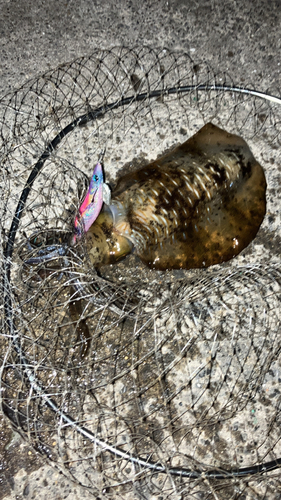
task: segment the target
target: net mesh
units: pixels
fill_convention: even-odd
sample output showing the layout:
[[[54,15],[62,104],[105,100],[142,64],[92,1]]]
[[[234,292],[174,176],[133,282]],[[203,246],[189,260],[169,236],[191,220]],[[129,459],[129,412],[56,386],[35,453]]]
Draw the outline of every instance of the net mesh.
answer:
[[[143,47],[132,49],[121,47],[95,53],[48,71],[0,100],[1,174],[1,272],[3,277],[1,347],[1,407],[14,427],[30,444],[70,478],[89,489],[96,496],[115,499],[278,499],[281,487],[280,398],[280,205],[278,195],[280,176],[280,111],[278,99],[268,100],[246,90],[253,87],[250,82],[238,89],[227,74],[214,71],[204,62],[195,62],[186,54]],[[134,255],[114,266],[104,266],[98,272],[89,265],[83,244],[69,250],[67,255],[31,266],[24,262],[50,243],[63,240],[66,233],[72,231],[73,221],[86,189],[88,180],[102,151],[107,181],[113,186],[118,175],[144,165],[173,146],[183,142],[209,121],[244,138],[265,170],[267,181],[267,215],[258,235],[249,247],[233,261],[204,270],[161,272],[148,270]],[[273,88],[266,93],[278,95]]]

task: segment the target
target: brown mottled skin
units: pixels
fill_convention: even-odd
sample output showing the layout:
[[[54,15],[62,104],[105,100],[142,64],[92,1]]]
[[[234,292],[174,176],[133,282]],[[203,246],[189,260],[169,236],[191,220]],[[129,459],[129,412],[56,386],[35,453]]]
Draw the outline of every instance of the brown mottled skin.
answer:
[[[141,260],[150,268],[159,269],[201,268],[226,261],[234,257],[244,249],[254,238],[264,217],[266,208],[266,182],[263,169],[255,159],[245,141],[239,137],[208,123],[197,133],[184,143],[165,155],[137,171],[122,177],[112,195],[112,205],[115,206],[119,215],[113,219],[109,210],[102,213],[87,234],[87,247],[94,265],[113,262],[121,259],[134,248]]]

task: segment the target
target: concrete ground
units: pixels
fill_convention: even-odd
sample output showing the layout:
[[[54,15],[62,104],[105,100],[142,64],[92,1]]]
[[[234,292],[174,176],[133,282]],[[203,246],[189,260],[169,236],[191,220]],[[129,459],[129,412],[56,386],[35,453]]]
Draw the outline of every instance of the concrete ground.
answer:
[[[41,72],[77,57],[90,53],[95,47],[106,48],[121,44],[133,45],[137,43],[188,51],[195,60],[202,59],[208,61],[212,67],[229,72],[237,84],[252,82],[252,86],[263,90],[281,88],[280,48],[281,2],[277,0],[265,1],[226,0],[222,1],[210,0],[159,0],[138,2],[134,0],[0,0],[0,96]],[[85,491],[69,482],[50,466],[45,464],[3,421],[0,428],[0,499],[11,500],[27,498],[65,499],[94,498]]]

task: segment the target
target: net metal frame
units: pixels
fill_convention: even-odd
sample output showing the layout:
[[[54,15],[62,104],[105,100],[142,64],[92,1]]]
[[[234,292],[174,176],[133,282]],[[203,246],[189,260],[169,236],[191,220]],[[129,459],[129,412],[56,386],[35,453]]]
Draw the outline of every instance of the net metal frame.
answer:
[[[74,216],[83,196],[91,168],[84,166],[96,160],[100,149],[105,149],[105,169],[110,162],[133,169],[149,147],[151,157],[179,142],[197,126],[212,121],[241,135],[255,147],[261,142],[269,151],[280,146],[280,99],[274,89],[263,92],[249,86],[235,86],[227,74],[215,72],[204,62],[194,62],[189,55],[161,49],[118,47],[107,51],[98,51],[49,71],[0,99],[1,159],[3,190],[1,212],[3,296],[3,352],[1,368],[2,409],[17,430],[38,450],[67,475],[96,495],[102,493],[110,498],[155,498],[160,494],[167,498],[243,498],[259,487],[261,498],[274,498],[274,490],[280,487],[278,471],[281,464],[278,429],[280,417],[279,400],[274,403],[264,440],[251,447],[256,459],[244,467],[218,456],[214,439],[221,445],[226,439],[221,428],[239,417],[255,398],[271,372],[277,371],[279,357],[280,260],[273,255],[268,265],[250,259],[241,265],[235,262],[202,272],[154,273],[140,268],[141,279],[125,277],[134,262],[100,274],[88,267],[85,248],[71,249],[66,256],[30,268],[23,263],[39,249],[30,246],[30,237],[36,234],[40,240],[48,230],[59,236],[71,231]],[[86,339],[78,335],[91,327],[90,351],[84,359],[80,354]],[[192,366],[186,381],[172,383],[177,370],[184,373],[189,362]],[[80,315],[74,318],[67,308],[78,303]],[[134,381],[132,395],[117,399],[120,390],[126,394]],[[157,151],[153,150],[153,129],[158,135]],[[102,339],[109,344],[98,358]],[[268,189],[273,189],[276,177],[273,171]],[[56,336],[51,337],[51,321],[56,324]],[[202,442],[206,442],[206,459],[202,460]],[[117,161],[115,152],[121,142],[122,151]],[[102,394],[108,386],[114,387],[104,399]],[[224,345],[226,334],[232,335],[230,344]],[[201,376],[203,389],[195,389]],[[110,171],[113,181],[118,167]],[[115,370],[110,371],[107,364],[115,364]],[[113,347],[115,334],[120,344]],[[180,398],[186,401],[182,411]],[[126,349],[131,357],[129,364]]]

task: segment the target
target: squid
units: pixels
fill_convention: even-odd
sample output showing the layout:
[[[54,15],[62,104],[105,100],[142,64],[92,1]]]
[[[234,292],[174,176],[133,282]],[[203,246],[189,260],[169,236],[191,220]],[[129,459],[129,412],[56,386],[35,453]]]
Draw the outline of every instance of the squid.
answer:
[[[266,182],[263,168],[255,159],[247,144],[241,137],[227,132],[209,122],[189,139],[166,154],[138,170],[120,178],[110,200],[109,187],[105,184],[101,162],[95,166],[87,194],[75,218],[74,229],[69,242],[60,247],[49,246],[34,258],[29,259],[26,263],[33,264],[65,254],[69,245],[74,246],[79,240],[84,241],[88,258],[93,266],[97,268],[103,265],[116,263],[133,251],[149,268],[157,270],[203,268],[230,260],[240,253],[254,238],[263,220],[266,209]]]
[[[266,209],[266,182],[263,168],[255,159],[246,142],[236,135],[231,134],[209,123],[184,143],[141,169],[120,178],[112,194],[111,203],[101,211],[85,235],[86,248],[92,265],[97,266],[115,263],[133,251],[149,268],[157,270],[203,268],[230,260],[240,253],[254,238],[263,220]]]

